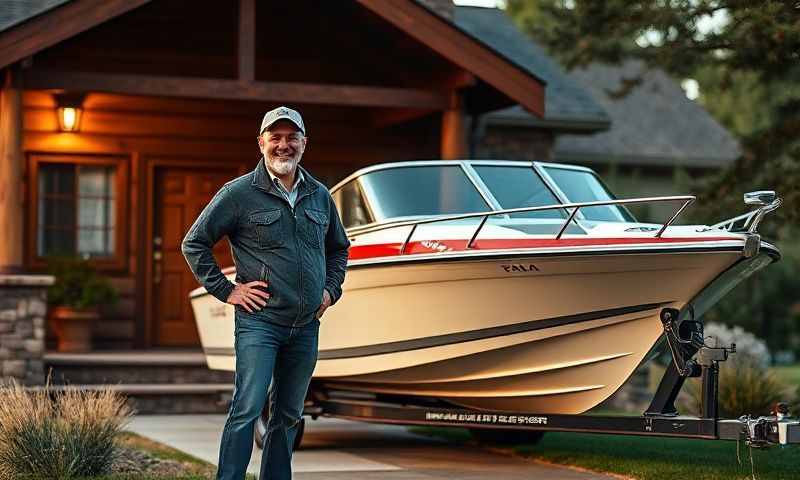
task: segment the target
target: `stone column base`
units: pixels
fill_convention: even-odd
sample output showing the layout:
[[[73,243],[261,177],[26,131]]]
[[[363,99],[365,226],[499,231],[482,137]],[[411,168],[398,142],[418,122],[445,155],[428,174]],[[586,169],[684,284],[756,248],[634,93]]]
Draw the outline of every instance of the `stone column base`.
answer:
[[[13,379],[25,385],[42,385],[45,381],[43,357],[45,352],[44,344],[45,334],[45,320],[47,309],[46,289],[54,283],[54,277],[46,275],[0,275],[0,383]]]

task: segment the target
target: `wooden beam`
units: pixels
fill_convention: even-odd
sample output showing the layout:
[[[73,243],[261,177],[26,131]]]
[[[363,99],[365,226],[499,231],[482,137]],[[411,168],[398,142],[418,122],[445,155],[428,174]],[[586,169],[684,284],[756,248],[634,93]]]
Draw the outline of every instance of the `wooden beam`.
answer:
[[[21,271],[23,264],[23,185],[22,170],[23,162],[22,137],[23,130],[22,123],[22,105],[21,91],[10,86],[8,81],[6,85],[0,92],[0,223],[3,227],[4,235],[3,240],[0,244],[0,272],[5,271],[10,272]]]
[[[132,151],[147,156],[184,156],[200,151],[209,158],[249,158],[257,161],[259,154],[257,146],[253,141],[232,141],[198,138],[174,137],[164,138],[112,135],[101,135],[65,133],[26,132],[23,145],[24,151],[34,151],[42,153],[69,153],[115,155],[130,155]]]
[[[31,70],[25,70],[21,83],[25,89],[56,89],[104,92],[138,95],[173,97],[263,101],[290,103],[346,106],[424,108],[438,110],[444,109],[449,104],[444,93],[420,89],[360,86],[354,85],[321,84],[286,82],[243,82],[236,80],[198,78],[87,73],[56,71]]]
[[[430,114],[437,110],[425,109],[393,109],[389,111],[379,111],[371,115],[371,125],[376,128],[381,129],[413,121]]]
[[[465,123],[466,121],[462,98],[457,92],[453,92],[451,96],[451,105],[442,113],[441,134],[441,158],[448,160],[466,159],[468,155]]]
[[[544,82],[502,56],[482,43],[458,29],[451,23],[412,1],[357,0],[360,4],[457,65],[472,73],[499,90],[531,112],[541,117],[544,115]]]
[[[453,90],[465,88],[473,87],[477,84],[477,80],[474,74],[463,70],[459,70],[451,75],[448,79],[446,84]]]
[[[247,82],[251,82],[255,80],[255,33],[256,23],[255,0],[239,0],[239,7],[238,53],[238,77],[240,81]]]
[[[151,0],[74,0],[3,32],[0,36],[0,67],[4,67],[41,51],[90,28],[134,9],[149,2]]]

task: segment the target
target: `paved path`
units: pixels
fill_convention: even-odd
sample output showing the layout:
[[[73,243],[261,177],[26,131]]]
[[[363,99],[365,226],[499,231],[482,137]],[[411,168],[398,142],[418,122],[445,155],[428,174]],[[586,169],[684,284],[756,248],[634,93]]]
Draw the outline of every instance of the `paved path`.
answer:
[[[535,463],[489,451],[473,446],[457,446],[433,439],[409,433],[404,427],[369,424],[330,419],[308,420],[301,450],[295,453],[293,461],[296,480],[350,480],[354,479],[409,480],[459,479],[468,480],[489,478],[515,480],[527,479],[572,480],[607,480],[611,477]],[[142,415],[134,419],[129,429],[209,462],[216,463],[220,436],[225,419],[223,415]],[[248,472],[257,473],[260,459],[260,451],[255,448]]]

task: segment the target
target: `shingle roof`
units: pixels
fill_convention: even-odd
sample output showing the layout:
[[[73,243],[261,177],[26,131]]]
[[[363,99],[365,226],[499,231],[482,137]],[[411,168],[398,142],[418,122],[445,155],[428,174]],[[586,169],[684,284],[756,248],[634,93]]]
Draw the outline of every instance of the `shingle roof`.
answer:
[[[8,29],[16,25],[69,1],[70,0],[0,0],[0,32]]]
[[[543,49],[517,28],[504,11],[496,8],[457,6],[455,10],[455,24],[463,30],[508,58],[523,68],[543,79],[547,83],[545,93],[545,118],[538,119],[518,106],[497,111],[487,115],[489,123],[526,126],[537,126],[557,129],[598,131],[608,128],[609,118],[605,111],[582,87],[567,76],[558,64],[547,55]]]
[[[698,167],[714,167],[727,165],[740,155],[740,147],[735,137],[723,127],[701,106],[688,98],[676,81],[659,69],[647,69],[642,62],[629,61],[619,66],[593,64],[584,69],[574,71],[569,75],[586,88],[611,116],[612,129],[592,135],[560,135],[556,140],[553,156],[558,161],[613,163],[647,165],[680,165]],[[612,94],[620,91],[623,79],[634,79],[641,75],[643,80],[625,96],[614,98]]]
[[[600,106],[582,89],[566,77],[560,67],[547,56],[541,48],[520,32],[505,13],[498,9],[458,6],[455,10],[454,24],[466,33],[472,36],[524,70],[546,82],[545,117],[541,119],[537,118],[518,106],[497,111],[488,116],[489,123],[530,126],[571,130],[596,131],[608,128],[609,118]],[[71,0],[0,0],[0,32],[10,28],[65,3]]]

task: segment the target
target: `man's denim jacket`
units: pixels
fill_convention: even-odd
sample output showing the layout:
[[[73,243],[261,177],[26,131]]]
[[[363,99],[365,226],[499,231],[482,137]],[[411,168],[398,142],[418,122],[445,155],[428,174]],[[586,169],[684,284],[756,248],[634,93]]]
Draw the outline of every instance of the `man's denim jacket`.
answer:
[[[299,190],[294,209],[271,183],[262,157],[255,170],[226,184],[203,210],[183,240],[182,251],[197,280],[216,298],[225,302],[235,286],[223,275],[212,254],[212,248],[223,236],[227,236],[231,246],[236,270],[236,283],[245,283],[256,280],[267,281],[270,295],[266,306],[255,313],[271,322],[287,326],[298,326],[312,320],[321,303],[324,289],[328,291],[334,304],[341,296],[347,261],[349,242],[330,194],[326,188],[304,170],[305,181],[298,185]]]

